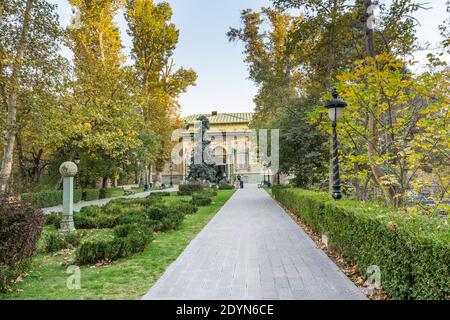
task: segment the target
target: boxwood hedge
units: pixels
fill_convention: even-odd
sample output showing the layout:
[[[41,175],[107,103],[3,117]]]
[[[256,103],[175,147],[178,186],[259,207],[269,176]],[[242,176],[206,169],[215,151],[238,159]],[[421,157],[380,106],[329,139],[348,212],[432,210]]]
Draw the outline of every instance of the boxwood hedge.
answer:
[[[130,256],[135,253],[144,251],[147,245],[152,239],[152,234],[150,229],[134,224],[132,225],[125,225],[119,226],[114,229],[114,236],[109,239],[95,239],[82,243],[76,251],[76,259],[79,264],[92,264],[103,260],[107,260],[111,261]]]
[[[82,193],[82,199],[85,201],[90,201],[99,199],[100,195],[100,189],[84,189]]]
[[[298,216],[317,233],[327,235],[332,246],[339,251],[350,261],[358,265],[359,271],[364,272],[370,265],[377,265],[381,271],[381,285],[385,292],[394,299],[450,299],[449,257],[450,235],[448,220],[423,216],[411,217],[374,204],[350,200],[333,201],[328,195],[300,189],[277,187],[272,190],[275,198]]]
[[[46,208],[61,205],[63,201],[63,190],[50,190],[52,191],[47,191],[32,193],[21,193],[21,199],[26,202],[30,203],[37,207],[42,208]],[[73,195],[74,199],[74,203],[79,203],[82,199],[82,190],[75,190]]]

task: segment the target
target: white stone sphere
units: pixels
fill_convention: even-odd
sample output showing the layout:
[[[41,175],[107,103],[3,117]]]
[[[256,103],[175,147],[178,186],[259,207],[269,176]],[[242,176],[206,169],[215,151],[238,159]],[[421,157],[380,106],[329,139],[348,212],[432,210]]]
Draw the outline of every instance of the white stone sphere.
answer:
[[[77,165],[73,162],[69,161],[62,163],[59,169],[60,174],[64,177],[72,177],[76,175],[78,171],[78,169]]]

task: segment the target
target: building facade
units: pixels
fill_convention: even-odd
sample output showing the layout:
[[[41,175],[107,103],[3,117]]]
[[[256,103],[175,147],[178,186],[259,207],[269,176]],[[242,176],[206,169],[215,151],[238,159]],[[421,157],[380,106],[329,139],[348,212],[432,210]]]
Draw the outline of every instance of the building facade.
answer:
[[[249,128],[253,115],[252,113],[221,113],[213,112],[210,114],[203,114],[208,118],[210,126],[207,136],[211,142],[209,151],[215,163],[218,181],[223,180],[231,183],[238,175],[247,183],[260,183],[270,173],[257,161],[257,140],[256,133]],[[198,132],[199,126],[198,119],[202,114],[188,116],[183,119],[186,128],[179,133],[179,142],[175,149],[175,160],[165,166],[162,176],[162,182],[168,186],[172,180],[172,184],[178,184],[186,180],[189,170],[189,165],[197,143],[201,139]]]

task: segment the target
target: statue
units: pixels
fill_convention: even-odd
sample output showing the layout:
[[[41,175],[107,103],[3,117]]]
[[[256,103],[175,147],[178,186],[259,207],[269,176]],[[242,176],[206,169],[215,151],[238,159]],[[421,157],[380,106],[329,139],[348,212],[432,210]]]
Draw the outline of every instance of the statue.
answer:
[[[190,182],[216,182],[216,176],[217,174],[215,169],[216,165],[212,158],[210,151],[210,146],[211,142],[208,137],[207,132],[210,128],[208,118],[205,116],[201,116],[197,119],[196,130],[201,131],[198,133],[196,133],[201,135],[198,140],[195,149],[194,154],[191,159],[191,163],[189,166],[189,173],[187,179]]]

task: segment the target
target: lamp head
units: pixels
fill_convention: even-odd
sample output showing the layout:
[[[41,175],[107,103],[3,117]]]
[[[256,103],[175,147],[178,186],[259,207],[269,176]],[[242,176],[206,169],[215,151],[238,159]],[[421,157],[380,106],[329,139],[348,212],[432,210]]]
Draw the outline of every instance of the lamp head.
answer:
[[[329,117],[332,122],[335,122],[341,119],[343,115],[343,110],[347,105],[347,104],[343,99],[339,98],[339,95],[336,88],[333,88],[332,94],[333,98],[326,103],[325,106],[328,110]]]

